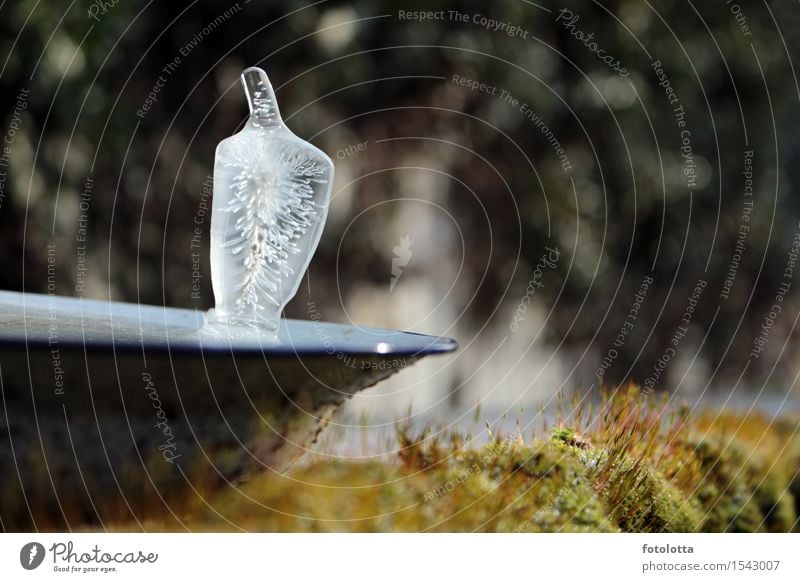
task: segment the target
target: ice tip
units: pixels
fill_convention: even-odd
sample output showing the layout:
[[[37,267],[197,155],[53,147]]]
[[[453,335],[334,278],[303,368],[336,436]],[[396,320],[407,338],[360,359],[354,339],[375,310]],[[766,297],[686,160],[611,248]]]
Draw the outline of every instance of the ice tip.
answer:
[[[244,69],[240,77],[241,81],[250,109],[251,116],[259,118],[259,124],[264,125],[276,125],[280,121],[277,106],[273,89],[265,71],[259,67],[252,66]]]
[[[256,66],[251,66],[243,70],[242,75],[243,76],[245,76],[249,74],[257,74],[266,76],[266,72],[261,68]]]
[[[247,67],[241,74],[240,78],[245,91],[248,94],[258,90],[267,89],[271,91],[271,84],[265,71],[258,67]]]
[[[250,85],[264,84],[267,86],[271,86],[266,72],[262,68],[253,66],[245,69],[241,74],[242,83],[247,87]]]

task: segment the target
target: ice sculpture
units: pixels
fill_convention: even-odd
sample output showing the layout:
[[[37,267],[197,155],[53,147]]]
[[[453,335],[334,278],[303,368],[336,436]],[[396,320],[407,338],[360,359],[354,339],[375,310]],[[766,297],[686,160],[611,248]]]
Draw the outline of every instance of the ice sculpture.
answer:
[[[209,316],[213,321],[277,329],[282,310],[296,292],[320,239],[329,204],[334,170],[332,160],[317,148],[292,133],[283,123],[272,87],[265,72],[256,66],[242,72],[241,79],[250,109],[250,117],[241,131],[221,142],[216,148],[211,229],[211,274],[215,305]]]

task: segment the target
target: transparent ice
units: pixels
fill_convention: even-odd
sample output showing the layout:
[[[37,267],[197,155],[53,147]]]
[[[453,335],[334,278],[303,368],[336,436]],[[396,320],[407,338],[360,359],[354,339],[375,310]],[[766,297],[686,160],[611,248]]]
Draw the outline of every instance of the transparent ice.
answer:
[[[282,310],[296,292],[320,239],[329,204],[334,170],[332,160],[317,148],[293,134],[282,122],[272,86],[261,68],[251,67],[242,72],[241,79],[250,109],[249,119],[240,132],[220,142],[216,150],[211,228],[211,275],[216,307],[209,315],[212,321],[263,327],[273,330],[277,328]]]

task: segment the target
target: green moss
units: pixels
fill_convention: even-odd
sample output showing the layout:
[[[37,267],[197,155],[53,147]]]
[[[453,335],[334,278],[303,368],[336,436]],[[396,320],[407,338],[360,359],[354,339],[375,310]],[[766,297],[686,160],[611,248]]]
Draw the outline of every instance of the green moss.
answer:
[[[425,469],[413,465],[370,462],[327,461],[310,464],[284,476],[266,475],[215,498],[213,505],[200,510],[197,520],[215,529],[229,529],[228,520],[247,530],[270,531],[382,531],[600,532],[619,531],[605,513],[605,506],[593,489],[585,468],[578,460],[549,444],[540,443],[532,447],[504,441],[476,449],[457,450],[431,466],[431,456],[421,449],[414,452],[416,458],[425,460]]]
[[[691,532],[698,528],[700,520],[695,504],[691,503],[679,490],[643,462],[634,460],[628,453],[608,451],[586,445],[586,440],[578,438],[575,433],[557,429],[552,437],[554,443],[569,452],[587,468],[587,473],[603,500],[608,515],[623,532]]]
[[[638,465],[631,458],[627,458],[613,469],[611,477],[603,489],[603,497],[607,504],[609,513],[614,517],[622,530],[628,532],[693,532],[699,528],[701,517],[695,505],[675,487],[649,467]]]
[[[591,442],[585,437],[579,434],[575,429],[566,427],[557,427],[552,431],[551,440],[557,444],[561,444],[582,449],[587,449],[592,447]]]
[[[767,470],[759,459],[749,464],[745,477],[750,487],[754,489],[753,494],[755,502],[763,518],[763,529],[770,532],[784,532],[791,531],[794,525],[796,517],[794,500],[789,489],[789,483],[782,470],[775,469]]]
[[[511,444],[502,449],[486,448],[482,460],[493,459],[491,471],[499,477],[514,478],[518,481],[517,489],[521,493],[512,519],[503,520],[497,531],[524,531],[541,532],[554,531],[587,532],[599,531],[603,532],[618,531],[613,522],[608,519],[602,502],[593,489],[585,467],[572,454],[566,454],[561,447],[548,443],[539,443],[532,447]]]
[[[555,442],[569,443],[575,435],[575,430],[571,428],[567,427],[557,427],[553,429],[551,437]]]
[[[800,459],[797,459],[792,466],[794,472],[791,476],[791,479],[788,486],[788,491],[790,494],[792,499],[796,517],[795,523],[793,525],[793,531],[800,532],[800,521],[797,517],[800,512]]]
[[[170,504],[183,521],[168,522],[162,507],[143,517],[148,529],[283,531],[409,532],[426,531],[549,532],[596,532],[789,531],[796,527],[796,505],[800,497],[800,440],[793,421],[775,425],[766,417],[713,414],[709,417],[663,416],[655,400],[644,400],[633,389],[612,397],[601,416],[582,423],[577,413],[574,426],[559,425],[545,440],[494,439],[483,447],[470,446],[461,435],[432,437],[430,432],[411,438],[406,430],[399,433],[400,452],[393,458],[360,462],[327,457],[300,463],[286,474],[264,473],[236,486],[222,482],[198,492],[185,505]],[[238,458],[220,459],[233,465]]]
[[[795,506],[791,490],[791,483],[783,468],[773,463],[769,465],[754,452],[748,452],[735,441],[723,442],[710,436],[695,443],[694,453],[700,461],[703,474],[694,496],[703,507],[704,517],[702,527],[704,531],[758,532],[765,531],[782,532],[791,531],[796,519]]]

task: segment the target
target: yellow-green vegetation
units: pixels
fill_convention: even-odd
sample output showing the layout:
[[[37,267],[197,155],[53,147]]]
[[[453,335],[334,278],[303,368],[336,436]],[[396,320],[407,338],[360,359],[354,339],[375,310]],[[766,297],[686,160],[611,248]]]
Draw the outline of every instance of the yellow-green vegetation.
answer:
[[[775,532],[798,531],[800,440],[797,421],[774,420],[762,414],[694,413],[631,387],[604,396],[595,406],[575,406],[543,437],[526,440],[520,435],[492,435],[488,445],[473,447],[460,436],[429,431],[413,437],[404,429],[399,432],[399,454],[387,461],[314,460],[283,475],[265,474],[232,488],[189,501],[181,514],[182,523],[146,522],[150,529],[286,531],[342,531],[653,532],[713,531]]]

